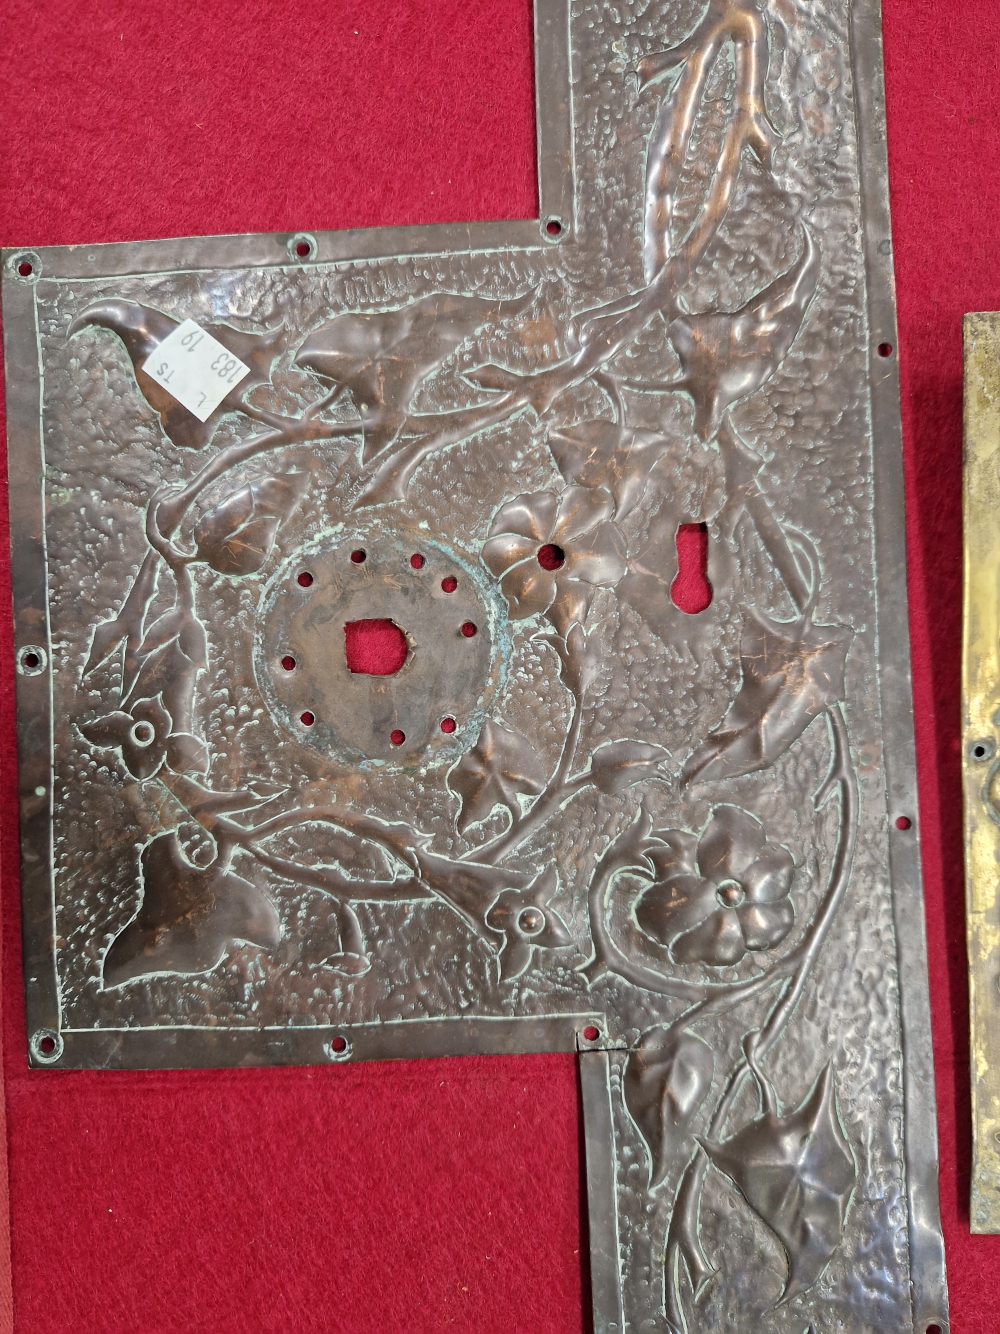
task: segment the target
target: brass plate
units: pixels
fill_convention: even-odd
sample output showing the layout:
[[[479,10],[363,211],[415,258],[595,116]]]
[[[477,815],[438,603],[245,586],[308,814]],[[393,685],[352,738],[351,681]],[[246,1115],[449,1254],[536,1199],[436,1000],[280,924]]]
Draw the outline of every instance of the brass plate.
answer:
[[[597,1328],[913,1331],[946,1322],[909,684],[897,378],[877,5],[867,1],[538,2],[539,220],[311,235],[227,237],[5,252],[4,289],[18,697],[26,997],[32,1063],[65,1068],[318,1062],[475,1052],[580,1051]],[[204,424],[143,372],[145,361],[186,318],[206,327],[249,371]],[[711,601],[697,609],[674,589],[682,544],[706,542]],[[349,645],[377,624],[388,670],[360,670]]]
[[[971,1184],[970,1222],[973,1233],[1000,1233],[1000,802],[998,744],[1000,736],[1000,313],[973,313],[964,319],[964,541],[963,750],[967,931],[969,963],[971,1041],[971,1083],[974,1145]]]

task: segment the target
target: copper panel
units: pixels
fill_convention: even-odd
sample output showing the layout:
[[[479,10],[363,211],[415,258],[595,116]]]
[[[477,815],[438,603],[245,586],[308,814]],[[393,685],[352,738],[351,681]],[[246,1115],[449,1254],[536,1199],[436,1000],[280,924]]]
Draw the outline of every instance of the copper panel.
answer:
[[[538,0],[540,219],[518,223],[190,240],[4,252],[4,289],[18,677],[26,982],[31,1058],[37,1065],[127,1067],[318,1062],[470,1052],[579,1049],[587,1141],[595,1318],[598,1329],[893,1330],[946,1326],[909,686],[897,382],[877,4],[720,0],[615,5]],[[250,369],[203,424],[143,369],[166,336],[191,318]]]

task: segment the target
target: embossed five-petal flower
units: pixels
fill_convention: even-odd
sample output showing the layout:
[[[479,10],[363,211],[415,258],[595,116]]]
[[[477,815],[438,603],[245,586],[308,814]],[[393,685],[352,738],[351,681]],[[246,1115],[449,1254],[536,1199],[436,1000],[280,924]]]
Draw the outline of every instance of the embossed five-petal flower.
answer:
[[[152,778],[165,763],[176,772],[207,772],[209,756],[205,745],[190,733],[172,731],[172,720],[160,696],[136,700],[127,711],[120,709],[89,723],[80,724],[80,729],[86,739],[95,747],[119,750],[123,762],[130,773],[139,780]]]
[[[487,914],[486,923],[488,928],[504,938],[498,957],[499,973],[502,980],[511,981],[526,971],[536,948],[562,948],[573,944],[573,939],[562,919],[546,902],[556,888],[556,873],[551,869],[542,873],[528,889],[507,889],[501,892]]]
[[[625,572],[625,542],[617,526],[609,520],[615,506],[611,493],[603,487],[569,486],[559,494],[549,491],[515,497],[497,512],[482,552],[483,561],[500,580],[513,619],[521,619],[543,613],[564,636],[574,622],[584,622],[594,587],[614,585]]]
[[[675,960],[719,966],[737,964],[748,951],[773,949],[786,937],[794,922],[794,909],[789,896],[794,866],[791,854],[784,846],[768,842],[761,821],[736,806],[718,805],[700,837],[686,831],[672,830],[660,833],[661,847],[650,852],[658,880],[640,896],[634,913],[641,928],[661,944],[668,945]]]

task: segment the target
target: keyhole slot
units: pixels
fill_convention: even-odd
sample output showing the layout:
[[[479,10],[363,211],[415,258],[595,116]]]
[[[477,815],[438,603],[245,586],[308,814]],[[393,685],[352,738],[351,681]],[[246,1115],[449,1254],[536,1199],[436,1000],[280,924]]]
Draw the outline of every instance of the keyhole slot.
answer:
[[[677,530],[675,540],[678,569],[670,590],[672,601],[677,608],[686,614],[696,614],[705,610],[712,602],[713,590],[707,575],[708,549],[708,531],[705,522],[680,524]]]

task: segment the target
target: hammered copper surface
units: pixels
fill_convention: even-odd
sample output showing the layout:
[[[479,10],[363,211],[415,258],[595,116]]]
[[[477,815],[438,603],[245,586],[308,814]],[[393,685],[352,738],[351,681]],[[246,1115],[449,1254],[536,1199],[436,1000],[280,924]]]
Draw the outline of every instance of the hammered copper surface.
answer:
[[[660,0],[615,4],[542,0],[536,12],[541,216],[537,222],[7,252],[4,275],[13,512],[28,1022],[35,1064],[145,1066],[344,1060],[471,1051],[581,1050],[596,1323],[599,1330],[898,1331],[946,1321],[918,860],[912,755],[896,373],[877,8],[865,0]],[[184,318],[206,328],[252,371],[203,424],[142,372],[143,362]],[[711,603],[695,615],[678,606],[678,529],[706,525]],[[397,645],[396,671],[351,672],[346,647],[373,622]]]

